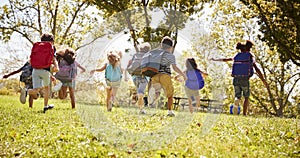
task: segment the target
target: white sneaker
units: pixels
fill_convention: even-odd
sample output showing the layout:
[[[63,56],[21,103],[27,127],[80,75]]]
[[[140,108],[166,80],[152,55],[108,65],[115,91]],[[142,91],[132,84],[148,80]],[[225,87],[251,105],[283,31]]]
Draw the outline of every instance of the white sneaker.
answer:
[[[52,92],[56,92],[60,90],[62,86],[62,82],[58,80],[57,80],[55,85],[53,86],[52,87]]]
[[[168,113],[168,115],[166,116],[173,117],[175,116],[174,112],[169,110]]]
[[[139,114],[144,115],[147,113],[143,110],[140,110]]]
[[[26,102],[27,93],[27,89],[26,88],[22,88],[24,89],[21,89],[20,102],[23,104],[27,103]]]

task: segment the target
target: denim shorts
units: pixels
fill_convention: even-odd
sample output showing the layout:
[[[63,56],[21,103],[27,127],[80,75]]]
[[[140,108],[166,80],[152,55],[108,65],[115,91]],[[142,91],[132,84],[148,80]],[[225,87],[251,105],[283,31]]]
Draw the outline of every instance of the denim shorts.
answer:
[[[43,88],[41,87],[49,86],[50,84],[50,74],[51,76],[50,72],[44,69],[33,69],[32,76],[33,87],[34,89],[37,88]]]
[[[62,86],[67,87],[75,88],[75,80],[69,81],[67,81],[61,80],[62,84]]]
[[[137,93],[140,94],[144,94],[145,92],[146,86],[147,88],[148,81],[145,77],[139,76],[134,76],[133,79],[133,81],[137,89]]]
[[[235,94],[235,97],[239,99],[243,96],[242,95],[245,97],[249,97],[250,95],[250,87],[249,78],[247,77],[234,77],[233,82]]]

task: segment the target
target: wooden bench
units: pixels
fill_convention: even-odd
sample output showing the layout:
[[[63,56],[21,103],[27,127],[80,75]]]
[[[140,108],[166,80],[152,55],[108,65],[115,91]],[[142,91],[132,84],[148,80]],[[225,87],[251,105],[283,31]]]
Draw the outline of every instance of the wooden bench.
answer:
[[[223,109],[224,105],[219,100],[207,99],[200,99],[200,107],[202,110],[203,111],[218,113],[223,113],[224,111]],[[189,106],[189,105],[188,101],[184,103],[181,103],[181,100],[186,100],[189,98],[183,97],[173,97],[174,101],[173,100],[174,110],[178,110],[179,106],[182,106],[183,110],[185,106]]]

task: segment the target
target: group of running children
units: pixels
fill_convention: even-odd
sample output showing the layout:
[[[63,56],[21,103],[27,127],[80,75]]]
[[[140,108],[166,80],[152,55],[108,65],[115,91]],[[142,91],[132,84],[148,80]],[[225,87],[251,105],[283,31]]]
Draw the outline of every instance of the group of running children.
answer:
[[[189,110],[193,114],[193,107],[200,107],[200,99],[199,90],[204,87],[204,78],[208,74],[198,69],[197,63],[194,58],[187,58],[185,64],[186,70],[182,71],[178,68],[174,54],[174,41],[168,36],[162,38],[159,48],[151,49],[151,45],[147,42],[143,43],[139,45],[139,50],[129,61],[125,71],[121,66],[122,52],[118,51],[110,51],[107,55],[108,62],[101,67],[90,71],[91,75],[97,72],[105,71],[106,90],[107,92],[106,103],[107,111],[112,111],[118,89],[121,83],[123,72],[125,75],[125,81],[128,81],[127,71],[132,77],[133,82],[136,87],[137,95],[137,103],[140,110],[139,114],[146,114],[144,107],[144,96],[148,85],[148,104],[152,105],[156,103],[160,95],[160,90],[163,89],[167,99],[168,116],[172,117],[176,115],[172,110],[174,89],[171,74],[171,67],[178,75],[174,78],[179,81],[184,81],[185,90],[189,103]],[[23,71],[19,80],[25,83],[25,88],[21,89],[20,101],[24,104],[26,101],[26,96],[29,95],[29,107],[33,106],[33,100],[38,98],[39,94],[42,94],[44,99],[44,112],[53,108],[53,105],[48,105],[50,82],[58,82],[62,83],[62,87],[58,91],[60,100],[67,97],[67,88],[69,88],[69,92],[72,108],[75,108],[75,97],[74,93],[75,87],[75,78],[77,74],[77,67],[84,72],[85,70],[79,63],[75,61],[76,53],[73,49],[69,48],[60,49],[56,51],[54,45],[54,39],[52,35],[48,34],[43,34],[41,38],[41,42],[37,42],[33,46],[29,62],[19,69],[2,77],[6,78],[19,72]],[[231,113],[235,114],[239,114],[239,106],[242,95],[244,96],[243,115],[247,115],[247,108],[249,104],[250,88],[249,79],[253,74],[253,66],[263,83],[267,86],[262,74],[255,64],[254,56],[250,53],[250,49],[253,45],[251,41],[246,41],[246,44],[238,43],[236,47],[240,51],[234,58],[216,59],[210,59],[214,61],[234,61],[232,70],[233,82],[235,93],[235,102],[231,109]],[[42,58],[48,58],[46,62],[40,60]]]

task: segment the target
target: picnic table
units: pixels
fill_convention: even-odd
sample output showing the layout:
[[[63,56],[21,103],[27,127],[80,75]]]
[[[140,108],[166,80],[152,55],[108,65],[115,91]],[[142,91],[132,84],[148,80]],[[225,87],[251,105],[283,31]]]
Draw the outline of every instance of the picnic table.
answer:
[[[203,98],[201,99],[200,100],[200,108],[203,110],[201,111],[216,112],[220,111],[221,114],[223,111],[224,104],[218,100]],[[188,102],[182,103],[181,104],[181,100],[186,100],[189,98],[183,97],[173,97],[174,101],[173,100],[174,110],[178,110],[179,106],[182,106],[183,110],[185,106],[188,106]]]

